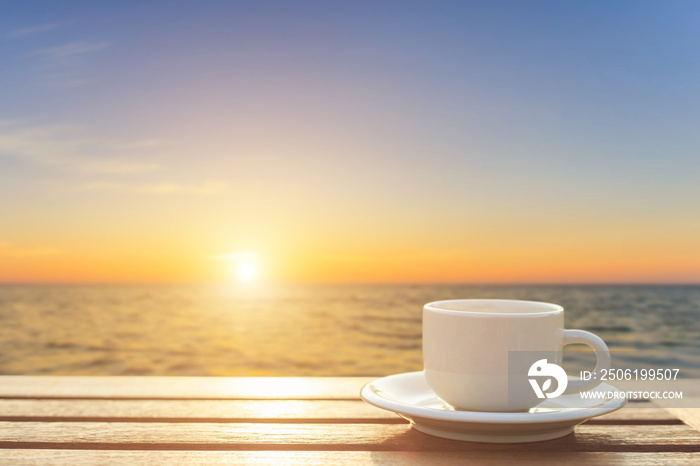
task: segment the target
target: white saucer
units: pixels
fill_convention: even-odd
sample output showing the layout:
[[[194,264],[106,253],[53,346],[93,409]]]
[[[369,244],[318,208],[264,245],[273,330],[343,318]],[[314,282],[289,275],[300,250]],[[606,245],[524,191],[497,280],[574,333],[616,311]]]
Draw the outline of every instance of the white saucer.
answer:
[[[617,397],[583,400],[578,394],[564,395],[554,399],[549,399],[527,412],[484,412],[458,411],[437,397],[427,384],[423,372],[411,372],[383,377],[364,386],[361,391],[361,397],[367,402],[375,406],[395,412],[410,421],[411,425],[418,430],[427,434],[450,439],[476,442],[499,443],[515,443],[548,440],[558,438],[572,433],[575,426],[593,417],[612,412],[624,406],[627,400],[621,396],[622,392],[609,384],[603,383],[591,391],[620,393]]]

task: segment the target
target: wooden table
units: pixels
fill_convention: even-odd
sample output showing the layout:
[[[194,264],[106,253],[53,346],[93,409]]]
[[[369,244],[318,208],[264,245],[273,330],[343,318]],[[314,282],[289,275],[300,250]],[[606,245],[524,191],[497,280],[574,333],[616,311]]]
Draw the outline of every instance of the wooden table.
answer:
[[[252,463],[353,464],[438,464],[442,462],[497,463],[512,461],[527,463],[627,463],[700,464],[700,432],[693,425],[697,410],[670,411],[654,407],[648,402],[636,402],[621,410],[589,421],[577,427],[574,434],[555,440],[525,444],[483,444],[447,440],[420,433],[395,414],[372,407],[359,399],[359,390],[371,378],[254,378],[1,376],[0,381],[0,464],[89,464],[114,462],[128,464]]]

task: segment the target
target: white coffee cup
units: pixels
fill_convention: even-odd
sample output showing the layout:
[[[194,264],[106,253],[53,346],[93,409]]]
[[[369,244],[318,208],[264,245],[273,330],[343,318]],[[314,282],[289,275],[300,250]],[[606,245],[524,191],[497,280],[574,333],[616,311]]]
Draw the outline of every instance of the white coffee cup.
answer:
[[[459,410],[498,412],[527,410],[542,402],[527,377],[527,368],[513,381],[513,367],[509,368],[509,356],[515,353],[527,355],[540,353],[550,355],[549,363],[561,365],[561,351],[565,345],[579,343],[590,346],[595,352],[597,361],[595,369],[597,373],[610,367],[610,355],[604,342],[594,334],[585,331],[564,329],[564,309],[559,305],[532,301],[463,299],[433,302],[425,305],[423,312],[423,348],[424,372],[428,384],[441,399]],[[570,380],[563,395],[593,389],[601,380]]]

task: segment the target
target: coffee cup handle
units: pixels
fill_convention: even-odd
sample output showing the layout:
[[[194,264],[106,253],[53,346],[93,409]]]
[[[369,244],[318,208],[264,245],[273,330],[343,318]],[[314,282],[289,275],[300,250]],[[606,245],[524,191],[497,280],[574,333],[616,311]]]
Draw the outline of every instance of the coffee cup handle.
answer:
[[[576,393],[589,390],[601,383],[600,377],[601,371],[609,371],[611,363],[611,357],[607,346],[601,338],[589,332],[581,330],[564,330],[563,341],[564,346],[572,344],[584,344],[592,348],[596,355],[596,364],[594,372],[599,377],[588,380],[570,380],[564,394]]]

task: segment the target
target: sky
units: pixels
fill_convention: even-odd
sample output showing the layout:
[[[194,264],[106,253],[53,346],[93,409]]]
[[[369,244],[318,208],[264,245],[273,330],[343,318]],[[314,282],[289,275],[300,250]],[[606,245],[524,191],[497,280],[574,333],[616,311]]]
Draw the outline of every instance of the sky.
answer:
[[[432,1],[26,1],[0,2],[0,283],[63,283],[247,281],[405,283],[700,283],[700,3],[692,1],[496,1],[492,2]]]

